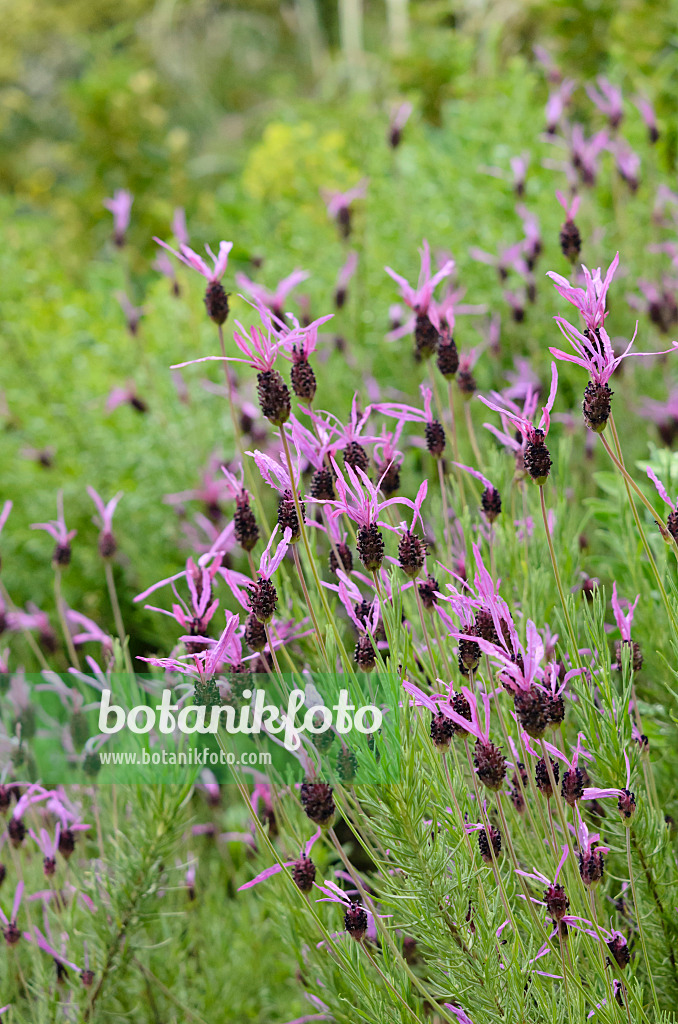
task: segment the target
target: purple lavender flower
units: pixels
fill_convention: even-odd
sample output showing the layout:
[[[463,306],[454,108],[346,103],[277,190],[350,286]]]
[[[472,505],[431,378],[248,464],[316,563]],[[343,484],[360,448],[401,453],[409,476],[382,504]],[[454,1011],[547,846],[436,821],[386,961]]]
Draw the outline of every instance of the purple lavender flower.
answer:
[[[270,311],[274,317],[281,321],[284,316],[284,305],[290,292],[310,276],[309,272],[296,268],[291,274],[279,281],[274,290],[270,291],[262,285],[251,280],[243,273],[236,273],[235,278],[237,285],[252,296],[258,304],[262,305]]]
[[[227,268],[229,254],[233,246],[232,242],[221,241],[218,254],[216,257],[208,245],[204,246],[215,267],[210,268],[203,258],[185,244],[181,244],[178,252],[159,238],[154,237],[154,241],[171,253],[187,266],[201,274],[207,281],[207,286],[204,298],[205,306],[208,315],[220,328],[226,320],[229,312],[228,298],[221,282]]]
[[[58,516],[57,520],[41,523],[32,524],[30,528],[44,530],[52,536],[56,543],[52,559],[53,564],[55,568],[62,568],[69,565],[71,558],[71,541],[77,534],[77,530],[68,531],[65,523],[63,505],[63,492],[60,491],[57,496],[57,508]]]
[[[557,394],[558,378],[556,364],[551,363],[552,371],[551,388],[547,402],[543,407],[538,426],[534,425],[532,419],[514,412],[515,407],[506,407],[480,396],[480,400],[489,408],[501,414],[502,418],[510,422],[520,434],[521,441],[510,441],[509,447],[515,446],[519,451],[525,441],[523,453],[524,467],[535,482],[541,486],[547,479],[551,466],[550,455],[544,441],[548,434],[550,423],[550,414]],[[500,435],[497,431],[490,427],[504,443],[508,440],[507,435]]]
[[[134,306],[125,292],[120,291],[116,291],[114,295],[124,314],[129,334],[133,337],[137,337],[139,325],[141,318],[146,312],[146,308],[142,306],[138,307]]]
[[[579,310],[589,333],[594,334],[603,326],[608,313],[605,308],[608,290],[619,264],[619,253],[617,253],[602,281],[600,267],[592,272],[583,264],[582,269],[585,281],[585,288],[579,288],[572,286],[566,278],[552,271],[547,272],[559,294]]]
[[[133,195],[128,191],[124,189],[118,189],[114,194],[113,198],[104,199],[103,206],[113,214],[114,222],[113,239],[116,246],[121,247],[125,244],[125,237],[130,221],[131,208],[133,203]]]
[[[586,85],[586,91],[589,98],[608,119],[612,129],[617,129],[623,118],[623,100],[621,90],[603,76],[597,76],[598,90],[591,84]]]
[[[22,934],[17,925],[17,919],[22,899],[24,888],[24,882],[22,880],[17,883],[11,913],[8,918],[0,907],[0,920],[4,924],[3,935],[8,946],[16,945],[20,941]]]
[[[346,304],[349,283],[354,274],[358,264],[358,254],[355,250],[351,250],[348,254],[345,261],[338,274],[335,289],[334,301],[337,308],[341,308]]]
[[[678,496],[675,501],[671,500],[665,487],[657,477],[652,469],[648,466],[647,474],[654,484],[662,500],[672,509],[667,519],[667,531],[678,545]]]
[[[322,189],[321,193],[325,202],[328,214],[337,223],[341,237],[345,240],[350,236],[352,228],[352,204],[358,199],[365,198],[369,179],[363,178],[358,184],[344,192]]]
[[[451,274],[454,268],[454,260],[450,259],[446,260],[436,274],[431,275],[431,265],[430,246],[425,238],[420,252],[421,267],[417,289],[413,288],[407,280],[389,267],[385,267],[386,272],[399,285],[402,298],[415,314],[415,336],[416,352],[420,358],[425,358],[433,353],[437,345],[441,329],[440,317],[433,300],[433,293],[438,283]]]
[[[646,99],[640,96],[636,96],[633,100],[634,105],[636,106],[648,130],[649,142],[654,145],[659,139],[659,131],[657,125],[656,115],[653,107]]]
[[[172,231],[179,244],[183,246],[188,246],[189,236],[187,227],[185,210],[181,207],[175,208],[171,225]]]
[[[402,132],[413,111],[413,107],[410,102],[405,101],[393,108],[389,122],[388,137],[388,141],[391,148],[395,149],[399,146],[402,139]]]
[[[124,492],[120,491],[106,504],[93,487],[87,486],[87,492],[97,508],[100,518],[98,522],[95,516],[93,522],[100,527],[101,531],[99,538],[99,552],[103,558],[110,558],[118,548],[112,532],[112,519],[118,503],[123,496]]]
[[[555,133],[562,121],[566,108],[570,103],[572,96],[577,84],[575,80],[571,79],[566,79],[558,84],[557,88],[550,93],[547,102],[545,112],[546,132],[551,135]]]
[[[315,843],[320,837],[323,830],[319,827],[312,837],[305,843],[299,858],[271,866],[260,873],[253,879],[239,887],[238,891],[246,890],[264,881],[282,871],[284,867],[291,867],[294,880],[300,889],[305,892],[311,891],[315,876],[315,869],[310,858],[311,851]],[[313,878],[309,877],[313,874]]]

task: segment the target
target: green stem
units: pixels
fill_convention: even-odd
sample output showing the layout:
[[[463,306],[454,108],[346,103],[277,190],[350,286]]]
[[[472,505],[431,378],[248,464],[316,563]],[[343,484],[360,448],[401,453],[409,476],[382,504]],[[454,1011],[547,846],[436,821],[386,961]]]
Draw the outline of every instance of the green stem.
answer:
[[[654,983],[652,967],[647,950],[644,927],[642,923],[640,907],[637,896],[636,885],[632,862],[630,829],[627,825],[626,830],[626,843],[627,861],[636,918],[640,938],[655,1009],[658,1019],[660,1015],[660,1009]]]
[[[67,621],[61,587],[61,570],[58,566],[55,570],[54,583],[55,601],[65,643],[71,664],[75,668],[79,670],[80,666],[70,630]]]
[[[577,666],[581,668],[577,641],[567,605],[563,589],[552,539],[548,523],[544,494],[544,488],[541,484],[539,488],[542,516],[554,574],[572,647],[572,654]]]
[[[630,488],[630,482],[638,490],[631,478],[626,471],[623,463],[614,456],[605,438],[600,435],[604,446],[622,474],[629,502],[639,535],[661,594],[666,610],[675,632],[678,633],[678,623],[671,608],[666,591],[657,566],[645,535]],[[616,436],[613,418],[609,417],[615,438]]]

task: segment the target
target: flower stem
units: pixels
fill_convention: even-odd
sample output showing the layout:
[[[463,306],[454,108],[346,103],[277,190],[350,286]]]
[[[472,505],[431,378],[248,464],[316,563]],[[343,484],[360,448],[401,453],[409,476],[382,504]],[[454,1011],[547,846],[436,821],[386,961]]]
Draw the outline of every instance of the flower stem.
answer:
[[[452,381],[448,382],[448,399],[450,414],[452,444],[454,456],[454,461],[458,463],[460,459],[456,422]],[[458,488],[462,506],[466,504],[464,485],[464,475],[457,465],[455,466]]]
[[[378,965],[375,959],[370,952],[366,944],[361,940],[361,947],[365,955],[388,988],[402,1004],[417,1024],[422,1024],[421,1020],[399,992],[398,993],[388,978]]]
[[[627,472],[621,460],[621,451],[613,419],[611,415],[610,420],[620,459],[615,458],[605,438],[601,437],[604,446],[622,474],[626,489],[629,502],[636,525],[639,534],[662,597],[668,616],[672,623],[675,632],[678,633],[678,623],[671,608],[665,588],[642,526],[630,489],[631,484],[636,490],[650,510],[658,524],[661,524],[661,519],[657,518],[656,514]],[[659,529],[663,529],[662,524]]]
[[[413,587],[415,594],[422,629],[428,652],[431,665],[431,685],[434,685],[437,677],[437,671],[432,648],[425,620],[421,597],[416,578],[413,581]]]
[[[442,459],[437,459],[438,472],[443,514],[443,534],[446,546],[448,557],[451,561],[452,556],[451,553],[450,527],[449,511],[448,507],[445,480]]]
[[[545,531],[555,578],[571,643],[573,648],[572,653],[578,667],[582,667],[581,666],[577,641],[564,594],[552,539],[548,523],[544,494],[544,488],[542,484],[539,487],[541,508]]]
[[[258,477],[253,473],[250,462],[244,458],[244,450],[236,413],[233,392],[233,387],[226,362],[224,362],[224,371],[231,418],[235,441],[250,491],[256,495],[258,508],[266,533],[270,536],[271,530],[265,512],[259,485]],[[219,344],[223,358],[227,359],[222,325],[218,325]]]
[[[55,570],[54,582],[55,600],[58,614],[70,662],[73,667],[79,670],[80,666],[70,630],[68,626],[65,611],[65,605],[63,599],[61,585],[61,570],[58,566]]]
[[[611,459],[622,475],[627,485],[633,489],[646,507],[659,527],[661,533],[665,538],[668,534],[663,519],[657,512],[630,475],[626,469],[623,462],[618,437],[612,416],[611,415],[610,421],[617,450],[620,457],[615,455],[603,434],[599,435],[604,448]]]
[[[319,650],[322,657],[329,672],[329,664],[326,650],[317,619],[306,584],[300,559],[297,544],[293,544],[292,547],[294,559],[297,571],[306,603],[312,618]]]
[[[479,449],[473,425],[469,402],[464,402],[464,408],[465,418],[470,442],[477,464],[478,470],[482,465],[483,460]]]
[[[652,968],[647,949],[644,928],[642,922],[639,902],[637,897],[636,884],[633,870],[631,850],[631,843],[630,828],[626,827],[626,843],[627,861],[633,899],[635,914],[649,981],[656,1013],[659,1019],[660,1013],[660,1009],[654,983]]]

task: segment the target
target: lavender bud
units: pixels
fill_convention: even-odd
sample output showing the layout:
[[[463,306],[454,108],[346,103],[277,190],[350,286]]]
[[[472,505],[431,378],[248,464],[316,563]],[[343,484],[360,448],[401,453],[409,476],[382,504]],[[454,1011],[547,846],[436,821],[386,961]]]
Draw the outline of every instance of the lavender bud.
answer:
[[[579,856],[579,868],[581,877],[585,885],[590,886],[597,883],[602,879],[604,871],[604,857],[598,848],[592,848],[585,857],[581,852]]]
[[[350,465],[352,469],[360,469],[367,474],[369,467],[369,457],[363,446],[358,441],[351,441],[345,447],[342,452],[344,464]]]
[[[75,835],[70,828],[66,828],[61,831],[58,846],[59,853],[67,860],[71,857],[75,850]]]
[[[362,940],[367,931],[368,919],[366,912],[362,905],[356,902],[351,902],[344,916],[344,926],[349,935],[358,942]]]
[[[446,445],[446,437],[444,429],[441,423],[437,420],[433,420],[425,425],[425,438],[428,451],[437,459],[441,458]]]
[[[288,528],[291,530],[292,535],[290,539],[291,544],[298,543],[301,536],[300,525],[292,490],[285,490],[279,501],[277,516],[277,521],[282,533]],[[305,503],[300,500],[300,508],[303,522],[305,522]]]
[[[543,896],[546,907],[554,922],[558,924],[566,914],[569,908],[569,902],[564,887],[560,884],[555,883],[550,885],[544,892]]]
[[[300,787],[300,798],[302,806],[308,818],[313,822],[323,827],[329,828],[334,818],[336,809],[333,798],[333,789],[329,784],[321,782],[305,782]]]
[[[250,584],[247,589],[250,603],[251,610],[259,621],[264,624],[270,622],[273,617],[278,601],[277,591],[274,585],[270,580],[264,578],[256,583]]]
[[[456,378],[458,387],[463,399],[467,401],[471,399],[477,390],[477,383],[472,373],[468,370],[460,370],[457,374]]]
[[[613,393],[608,385],[589,381],[586,387],[582,405],[584,421],[589,429],[596,433],[601,433],[605,430],[611,411],[611,398]]]
[[[292,877],[299,890],[305,893],[312,891],[316,875],[316,868],[312,860],[304,854],[292,865]]]
[[[417,362],[421,362],[434,354],[439,342],[439,333],[430,320],[427,314],[420,314],[416,316],[415,329],[415,358]]]
[[[400,489],[400,467],[397,462],[393,461],[389,464],[383,463],[377,466],[377,471],[379,479],[381,479],[381,490],[388,499]]]
[[[506,761],[499,747],[492,742],[484,743],[478,739],[475,744],[473,760],[480,780],[489,790],[498,791],[501,787],[506,776]]]
[[[617,663],[621,666],[622,662],[622,652],[625,647],[630,648],[632,657],[632,668],[634,672],[640,671],[643,664],[643,655],[639,644],[634,641],[621,640],[615,642],[615,651]]]
[[[481,653],[479,645],[474,641],[466,639],[460,639],[458,650],[458,662],[459,670],[462,675],[467,676],[476,669],[479,663]]]
[[[564,800],[569,806],[574,807],[578,800],[582,798],[584,790],[584,779],[582,771],[578,768],[571,768],[564,773],[561,785],[561,793]]]
[[[236,507],[234,515],[234,534],[237,541],[246,552],[252,551],[259,538],[259,530],[254,513],[250,505],[248,493],[243,491],[236,501]]]
[[[491,525],[498,517],[501,513],[502,509],[501,497],[498,491],[493,487],[484,488],[481,498],[481,508],[487,518]]]
[[[426,553],[426,542],[408,530],[402,536],[399,543],[398,554],[400,567],[407,576],[411,579],[417,578],[424,564]]]
[[[358,761],[354,752],[343,745],[337,754],[336,767],[337,773],[342,782],[346,784],[351,783],[355,778],[358,768]]]
[[[109,531],[101,534],[98,543],[98,550],[102,558],[107,559],[113,557],[117,550],[117,544],[113,534]]]
[[[217,281],[214,281],[209,283],[205,293],[204,300],[205,305],[208,316],[212,321],[221,326],[227,319],[229,312],[229,308],[228,297],[221,283]]]
[[[453,338],[447,342],[439,341],[437,352],[437,367],[442,376],[447,380],[452,380],[458,371],[459,363],[459,357],[457,347]]]
[[[556,727],[564,721],[565,715],[565,706],[563,698],[560,694],[550,695],[549,708],[549,721],[552,727]]]
[[[376,662],[376,654],[372,642],[368,636],[360,636],[356,644],[354,651],[354,660],[361,670],[365,672],[370,672],[374,669]]]
[[[607,946],[615,961],[618,967],[622,970],[626,968],[630,962],[630,954],[626,940],[619,932],[614,932],[612,940],[607,942]]]
[[[430,730],[430,737],[437,749],[443,753],[449,750],[452,737],[455,731],[455,726],[451,719],[442,713],[432,715]]]
[[[636,809],[636,802],[634,793],[627,789],[622,789],[618,799],[618,809],[623,818],[627,821],[631,819],[635,813]]]
[[[8,823],[7,831],[11,844],[14,849],[18,849],[22,844],[26,836],[27,830],[23,820],[19,818],[11,817]]]
[[[336,545],[336,555],[334,549],[331,549],[329,555],[329,563],[331,572],[336,575],[340,568],[347,574],[351,573],[353,566],[353,557],[350,548],[344,543],[340,543]]]
[[[316,395],[317,383],[314,371],[309,363],[305,358],[295,355],[294,361],[290,372],[290,376],[293,390],[296,396],[310,404]]]
[[[257,373],[257,392],[262,414],[276,426],[282,426],[289,418],[291,411],[291,400],[289,391],[280,373],[274,369]]]
[[[545,483],[549,475],[552,464],[549,451],[545,444],[543,431],[535,429],[535,440],[527,442],[524,452],[524,468],[536,484],[541,486]]]
[[[530,737],[537,739],[543,737],[550,722],[549,714],[550,708],[549,694],[533,686],[528,690],[519,689],[514,695],[514,708],[521,726]]]
[[[429,611],[434,609],[436,602],[436,592],[439,592],[439,583],[430,573],[425,579],[418,583],[419,592],[424,608]]]
[[[245,624],[244,638],[247,646],[250,651],[259,653],[264,650],[267,643],[267,637],[264,625],[252,611],[248,617]]]
[[[564,256],[573,263],[579,254],[581,249],[581,236],[578,228],[572,219],[568,219],[561,227],[559,238],[561,250]]]
[[[489,827],[489,839],[485,828],[478,831],[478,844],[481,856],[484,862],[491,865],[493,861],[492,852],[497,859],[501,852],[502,846],[501,835],[499,830],[490,824]],[[490,848],[490,840],[492,845],[492,850]]]
[[[357,550],[362,562],[368,572],[375,572],[379,570],[383,562],[385,550],[383,538],[376,524],[371,523],[366,526],[361,526],[357,535]]]
[[[335,496],[334,489],[334,476],[331,470],[324,468],[320,468],[315,471],[311,480],[310,491],[311,497],[317,500],[333,500]]]
[[[553,791],[547,766],[544,758],[542,756],[537,763],[535,769],[535,779],[536,785],[540,792],[548,799],[553,795]],[[559,767],[555,759],[549,758],[554,780],[556,784],[559,779]]]

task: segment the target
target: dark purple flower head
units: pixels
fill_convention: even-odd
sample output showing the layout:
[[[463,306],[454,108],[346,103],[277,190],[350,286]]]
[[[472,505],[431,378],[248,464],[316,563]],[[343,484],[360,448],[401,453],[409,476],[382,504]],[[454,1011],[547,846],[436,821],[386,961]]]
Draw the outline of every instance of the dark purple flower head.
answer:
[[[101,528],[99,540],[99,551],[103,558],[111,557],[115,553],[116,545],[112,531],[112,518],[118,503],[124,494],[121,490],[106,504],[93,487],[87,486],[87,492],[97,508],[99,519],[94,518],[93,522]]]

